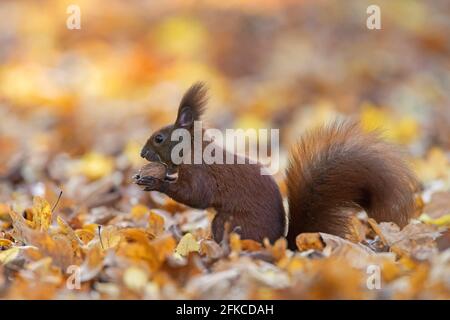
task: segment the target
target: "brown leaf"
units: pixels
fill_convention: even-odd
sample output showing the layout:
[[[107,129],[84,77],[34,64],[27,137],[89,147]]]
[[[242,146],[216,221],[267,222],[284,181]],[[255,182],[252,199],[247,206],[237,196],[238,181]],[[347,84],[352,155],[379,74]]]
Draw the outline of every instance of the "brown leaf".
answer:
[[[147,229],[148,233],[152,235],[153,237],[157,237],[158,235],[162,234],[164,230],[165,222],[164,218],[156,213],[152,210],[153,211],[150,211],[148,228]]]
[[[433,225],[415,222],[411,222],[401,230],[398,226],[393,223],[384,222],[376,225],[372,221],[371,225],[375,226],[374,230],[383,240],[384,243],[390,247],[392,251],[401,256],[406,255],[421,260],[428,259],[437,252],[436,244],[435,240],[441,235],[439,228]]]
[[[319,233],[301,233],[303,234],[299,234],[296,238],[296,244],[299,251],[304,251],[312,249],[315,250],[322,251],[325,246],[325,244],[323,243]]]

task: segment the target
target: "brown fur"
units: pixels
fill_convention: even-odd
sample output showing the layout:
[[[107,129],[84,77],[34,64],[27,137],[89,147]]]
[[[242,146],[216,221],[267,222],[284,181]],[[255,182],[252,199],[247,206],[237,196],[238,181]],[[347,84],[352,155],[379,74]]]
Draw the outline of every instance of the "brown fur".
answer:
[[[348,209],[364,209],[372,217],[379,221],[393,221],[401,226],[405,225],[413,212],[414,201],[413,194],[416,180],[393,146],[381,141],[376,133],[363,133],[355,122],[336,122],[327,127],[320,128],[305,135],[293,150],[291,163],[287,171],[288,199],[290,211],[289,233],[287,237],[290,248],[295,249],[295,238],[299,233],[320,231],[345,236],[348,231]],[[286,218],[279,189],[271,176],[261,175],[259,164],[204,164],[182,164],[177,166],[171,162],[169,155],[174,144],[166,139],[157,145],[153,138],[159,134],[169,138],[172,131],[181,126],[193,131],[193,121],[198,120],[202,113],[206,102],[206,89],[199,83],[191,87],[183,98],[180,105],[176,122],[154,133],[143,148],[141,155],[151,161],[157,159],[178,172],[178,177],[175,182],[165,181],[150,181],[141,183],[149,190],[157,190],[165,193],[175,200],[195,208],[215,208],[217,212],[212,224],[213,237],[217,242],[222,239],[226,221],[231,222],[231,230],[237,228],[242,238],[262,241],[266,236],[271,242],[284,235]]]
[[[282,199],[277,185],[271,176],[262,176],[260,172],[261,166],[252,164],[212,164],[190,165],[184,164],[179,166],[177,183],[169,184],[166,194],[178,201],[196,208],[214,208],[217,212],[212,224],[212,233],[215,240],[219,242],[223,236],[225,222],[229,222],[232,230],[236,228],[243,238],[261,241],[266,237],[273,242],[283,235],[286,222]]]
[[[199,120],[201,116],[204,112],[206,104],[208,100],[207,92],[207,88],[203,82],[197,82],[189,88],[187,92],[184,95],[180,103],[176,123],[177,123],[179,119],[181,111],[185,108],[190,108],[193,114],[193,120]]]
[[[357,122],[335,122],[326,127],[322,127],[312,131],[304,136],[292,152],[290,165],[287,170],[288,201],[290,210],[289,232],[287,238],[291,247],[295,246],[295,239],[298,234],[304,232],[324,232],[344,236],[348,233],[348,209],[363,209],[377,221],[392,221],[402,227],[407,223],[414,211],[414,190],[417,184],[415,177],[393,146],[382,141],[377,132],[363,133]]]

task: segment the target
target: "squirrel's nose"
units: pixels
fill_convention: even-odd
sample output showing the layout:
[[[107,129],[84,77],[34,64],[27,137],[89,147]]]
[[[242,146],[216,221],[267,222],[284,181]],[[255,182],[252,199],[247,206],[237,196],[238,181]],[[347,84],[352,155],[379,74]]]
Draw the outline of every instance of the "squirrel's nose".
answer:
[[[146,158],[149,152],[149,150],[144,150],[144,148],[141,152],[140,156],[143,158]]]

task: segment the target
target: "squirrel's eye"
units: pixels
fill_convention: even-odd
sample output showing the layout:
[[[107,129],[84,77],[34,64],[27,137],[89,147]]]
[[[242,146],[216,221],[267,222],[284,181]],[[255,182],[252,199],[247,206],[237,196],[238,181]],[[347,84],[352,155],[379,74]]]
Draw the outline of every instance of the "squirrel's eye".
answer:
[[[155,143],[159,144],[163,142],[164,138],[162,134],[159,134],[155,136],[154,139]]]

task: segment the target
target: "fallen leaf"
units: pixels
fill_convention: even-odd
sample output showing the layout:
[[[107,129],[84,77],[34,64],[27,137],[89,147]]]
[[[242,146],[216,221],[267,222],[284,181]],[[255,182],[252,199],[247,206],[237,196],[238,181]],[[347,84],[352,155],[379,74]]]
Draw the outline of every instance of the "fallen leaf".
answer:
[[[140,291],[144,289],[148,281],[148,274],[143,269],[136,267],[130,267],[126,269],[124,273],[123,280],[126,286],[130,289],[134,291]]]
[[[441,231],[435,225],[420,223],[412,221],[401,230],[398,226],[393,223],[383,222],[379,224],[372,222],[372,225],[376,226],[374,230],[392,251],[401,256],[405,255],[413,257],[419,260],[427,259],[434,255],[437,251],[435,239],[436,239],[441,235]]]
[[[100,243],[102,247],[103,250],[107,250],[118,246],[121,240],[121,232],[116,227],[112,226],[107,226],[103,228],[102,227],[100,234]]]
[[[450,226],[450,214],[439,216],[441,217],[433,219],[426,214],[422,214],[419,218],[419,220],[423,222],[428,224],[432,224],[438,226]]]
[[[299,251],[304,251],[312,249],[315,250],[322,251],[325,246],[319,233],[301,233],[303,234],[299,234],[296,238],[296,244]]]
[[[51,223],[52,217],[52,213],[51,208],[48,202],[44,199],[40,197],[36,196],[33,201],[33,206],[32,210],[33,214],[32,221],[32,228],[38,230],[43,231],[47,231]]]
[[[0,264],[4,265],[14,260],[18,255],[20,251],[21,250],[17,247],[15,247],[2,251],[0,251]]]
[[[13,242],[11,240],[5,239],[0,239],[0,247],[7,248],[9,248],[13,246]]]
[[[101,154],[93,152],[91,152],[84,155],[80,160],[77,167],[76,166],[76,171],[84,175],[88,178],[92,180],[96,180],[111,174],[114,167],[114,162],[111,158]]]
[[[187,233],[182,237],[177,246],[175,250],[176,253],[184,257],[188,255],[191,252],[199,252],[200,248],[199,244],[191,233]]]
[[[156,213],[152,210],[151,209],[149,217],[149,221],[147,230],[149,234],[150,234],[154,237],[156,237],[161,234],[162,234],[164,230],[165,222],[164,218]]]
[[[131,210],[131,215],[133,218],[138,220],[144,218],[149,212],[149,208],[143,205],[139,204],[134,206],[133,206]]]
[[[205,240],[207,239],[200,241],[200,254],[206,256],[211,259],[217,259],[221,257],[222,257],[223,253],[224,253],[222,247],[214,241],[212,240]]]

